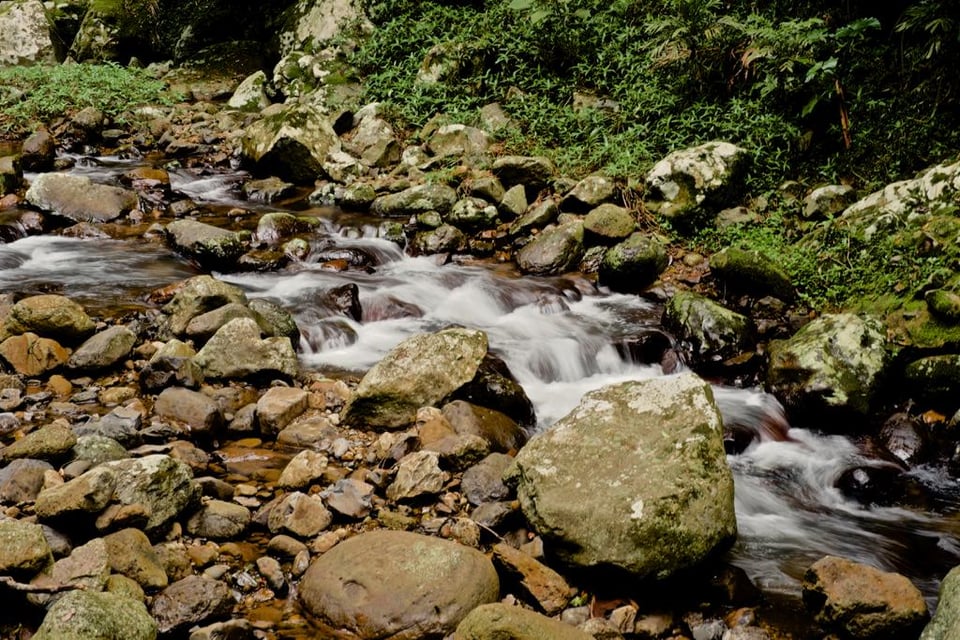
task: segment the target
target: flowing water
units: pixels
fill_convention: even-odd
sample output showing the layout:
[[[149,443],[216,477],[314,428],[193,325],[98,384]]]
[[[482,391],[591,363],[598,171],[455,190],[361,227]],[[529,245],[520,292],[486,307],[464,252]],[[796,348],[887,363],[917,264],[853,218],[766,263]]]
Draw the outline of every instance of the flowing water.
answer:
[[[491,349],[506,362],[537,408],[538,428],[544,429],[574,407],[585,391],[619,381],[665,375],[659,365],[635,362],[623,346],[637,336],[659,330],[660,307],[636,296],[605,292],[583,277],[521,278],[510,266],[471,261],[442,264],[434,257],[407,257],[399,246],[377,238],[377,222],[327,209],[299,211],[323,219],[308,258],[276,273],[217,274],[221,278],[244,288],[251,297],[266,297],[293,311],[303,332],[301,359],[304,367],[330,372],[361,374],[406,336],[458,324],[487,332]],[[960,521],[956,518],[960,486],[944,469],[933,466],[913,469],[906,475],[916,499],[890,506],[869,505],[846,495],[836,487],[841,476],[890,466],[865,455],[850,439],[793,427],[785,440],[781,432],[787,428],[781,407],[772,397],[757,390],[718,386],[715,392],[726,422],[755,432],[754,444],[729,459],[735,478],[739,539],[729,555],[767,594],[796,600],[805,568],[825,554],[835,554],[906,574],[920,587],[933,607],[940,578],[960,560]],[[162,246],[135,240],[83,240],[45,236],[25,238],[0,246],[0,291],[32,292],[53,289],[75,297],[95,311],[147,307],[145,292],[197,273]],[[194,177],[184,171],[175,175],[174,189],[195,199],[236,206],[236,175]],[[363,312],[359,322],[327,303],[327,290],[355,283]],[[367,262],[365,269],[333,270],[325,260],[332,250]],[[123,163],[76,168],[106,181]]]

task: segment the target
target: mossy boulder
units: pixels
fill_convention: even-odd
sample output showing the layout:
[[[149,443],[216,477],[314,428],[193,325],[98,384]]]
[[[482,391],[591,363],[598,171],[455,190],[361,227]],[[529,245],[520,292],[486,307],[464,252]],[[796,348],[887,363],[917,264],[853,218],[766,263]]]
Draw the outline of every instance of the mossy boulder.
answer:
[[[204,377],[218,379],[237,379],[260,378],[278,375],[288,379],[295,378],[299,371],[299,363],[289,337],[261,337],[263,332],[254,319],[242,317],[230,320],[216,331],[194,358]]]
[[[692,373],[612,385],[586,394],[578,406],[550,429],[535,436],[520,450],[504,478],[515,487],[524,515],[559,560],[580,570],[636,578],[665,578],[701,562],[729,545],[736,534],[732,475],[726,461],[722,438],[723,424],[709,385]]]
[[[662,321],[665,328],[675,334],[690,350],[696,358],[709,360],[724,359],[737,355],[749,347],[752,338],[753,324],[749,318],[726,308],[704,296],[688,291],[679,291],[670,300],[665,307]]]
[[[441,184],[425,184],[411,187],[400,192],[377,197],[370,205],[370,211],[375,215],[386,217],[403,217],[433,211],[446,215],[458,200],[457,192],[451,187]]]
[[[960,407],[960,397],[957,397],[957,390],[960,386],[960,354],[942,354],[922,358],[909,362],[904,371],[904,377],[915,399],[941,404],[950,414]]]
[[[641,291],[654,282],[667,266],[668,258],[664,244],[655,237],[639,232],[634,232],[625,240],[611,247],[604,253],[599,270],[599,282],[617,292],[635,293]]]
[[[606,245],[625,240],[636,230],[636,220],[634,214],[625,208],[611,203],[603,203],[593,209],[585,216],[584,223],[585,235],[589,244],[601,244]]]
[[[524,608],[503,603],[492,603],[477,607],[459,623],[452,640],[489,640],[493,639],[514,640],[590,640],[595,637],[571,625]]]
[[[960,636],[960,566],[953,568],[944,578],[940,585],[938,602],[936,612],[921,634],[920,640],[951,640]]]
[[[176,251],[208,268],[223,271],[230,271],[246,249],[237,233],[194,220],[184,219],[171,222],[166,227],[168,242]]]
[[[137,192],[119,187],[95,183],[89,177],[57,173],[44,173],[35,177],[25,195],[27,202],[42,210],[52,212],[78,222],[109,222],[136,208],[138,204]]]
[[[259,171],[277,176],[295,183],[312,183],[319,177],[325,177],[323,166],[329,153],[341,151],[340,140],[327,118],[318,110],[305,105],[289,104],[278,108],[246,128],[241,143],[243,157]]]
[[[25,298],[19,301],[11,308],[4,327],[5,333],[14,335],[30,332],[70,344],[86,338],[94,332],[95,325],[82,306],[66,297],[53,294],[42,294]]]
[[[827,314],[807,324],[789,339],[772,341],[769,346],[769,363],[765,385],[790,408],[805,414],[824,414],[866,416],[873,409],[890,360],[882,324],[874,318],[845,313],[841,314]]]
[[[786,301],[792,301],[795,296],[795,288],[786,272],[767,256],[759,251],[733,247],[728,247],[710,257],[709,265],[712,273],[727,287],[732,291],[746,293],[760,297],[771,295]]]
[[[152,640],[157,639],[158,627],[156,622],[149,614],[143,602],[117,593],[77,590],[68,592],[61,596],[51,605],[37,633],[33,636],[34,640]]]

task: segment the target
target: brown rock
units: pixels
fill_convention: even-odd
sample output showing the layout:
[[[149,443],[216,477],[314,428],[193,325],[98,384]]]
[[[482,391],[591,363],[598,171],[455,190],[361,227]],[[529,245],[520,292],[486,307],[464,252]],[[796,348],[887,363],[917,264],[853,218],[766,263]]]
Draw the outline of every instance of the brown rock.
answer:
[[[527,439],[524,432],[516,422],[505,414],[495,410],[482,407],[461,400],[457,400],[446,404],[443,408],[443,415],[460,435],[476,435],[488,440],[493,451],[506,452],[519,449]]]
[[[576,592],[560,574],[526,554],[504,543],[499,543],[493,547],[493,561],[501,571],[501,575],[506,575],[516,581],[517,587],[539,606],[546,615],[553,616],[562,611]]]
[[[859,640],[915,637],[929,616],[922,593],[905,577],[896,573],[881,571],[873,567],[833,556],[826,556],[815,563],[806,571],[803,583],[803,599],[808,609],[815,613],[817,621],[841,629],[846,635]]]
[[[305,390],[291,387],[272,387],[257,401],[257,415],[262,432],[266,434],[274,434],[279,432],[297,417],[307,410],[309,395]]]
[[[0,354],[19,374],[29,376],[37,376],[57,368],[67,362],[69,354],[60,344],[53,340],[45,338],[41,338],[35,334],[28,332],[21,335],[10,337],[0,343]]]

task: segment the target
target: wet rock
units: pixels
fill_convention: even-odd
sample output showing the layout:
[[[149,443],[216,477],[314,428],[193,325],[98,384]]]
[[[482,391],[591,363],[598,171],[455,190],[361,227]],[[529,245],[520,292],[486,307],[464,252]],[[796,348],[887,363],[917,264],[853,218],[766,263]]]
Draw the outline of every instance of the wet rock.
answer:
[[[636,227],[635,215],[623,207],[606,202],[591,210],[584,219],[585,236],[588,244],[610,245],[626,239],[635,231]]]
[[[481,460],[490,453],[490,446],[488,442],[479,436],[454,434],[423,446],[424,450],[436,452],[440,456],[443,467],[456,471],[467,469]]]
[[[321,479],[327,469],[329,461],[326,456],[318,452],[307,449],[296,454],[284,468],[277,483],[281,488],[300,489],[308,486],[314,482]]]
[[[185,630],[195,625],[228,616],[232,610],[234,602],[228,586],[220,581],[198,576],[189,576],[169,585],[154,599],[149,611],[156,621],[161,634],[168,634]]]
[[[723,360],[734,356],[749,348],[752,339],[753,325],[749,318],[726,308],[704,296],[688,291],[678,291],[665,306],[662,321],[664,328],[674,333],[678,339],[690,345],[692,352],[698,359],[713,360]]]
[[[131,190],[94,183],[88,177],[59,173],[44,173],[36,176],[24,197],[29,203],[43,211],[51,212],[78,222],[109,222],[136,208],[138,204],[137,193]]]
[[[383,217],[405,217],[431,211],[436,211],[442,214],[449,212],[458,199],[456,191],[451,187],[441,184],[424,184],[411,187],[397,193],[379,196],[370,204],[370,211],[375,215]]]
[[[640,292],[654,282],[666,267],[668,261],[665,247],[658,239],[636,231],[625,240],[611,247],[605,252],[599,268],[599,282],[615,291],[629,293]]]
[[[554,640],[593,640],[594,636],[577,628],[535,612],[523,608],[502,603],[480,605],[472,611],[459,624],[453,636],[453,640],[486,640],[490,638],[508,638],[512,640],[537,640],[543,638]]]
[[[359,288],[354,282],[329,289],[323,292],[322,297],[317,304],[359,322],[362,316],[362,309],[359,297]]]
[[[484,358],[474,378],[454,393],[454,399],[460,399],[477,406],[492,408],[506,415],[525,428],[532,428],[536,422],[534,407],[522,386],[518,383],[505,362],[489,352]],[[525,433],[518,442],[516,434],[511,435],[512,428],[502,424],[502,429],[478,432],[481,436],[486,438],[505,451],[514,448],[526,440]]]
[[[584,230],[582,221],[575,221],[569,223],[545,229],[519,251],[516,255],[517,264],[523,273],[534,275],[557,275],[574,269],[583,257],[583,242]]]
[[[273,337],[261,339],[261,329],[252,319],[239,318],[230,321],[217,331],[195,357],[195,361],[205,377],[223,379],[247,378],[262,376],[279,375],[289,378],[295,377],[299,370],[299,363],[289,339],[282,337]]]
[[[879,437],[880,441],[888,452],[907,465],[912,466],[918,463],[923,457],[926,443],[922,426],[919,421],[913,418],[907,412],[900,412],[892,415],[885,421],[880,430]]]
[[[495,160],[492,169],[493,174],[500,179],[506,188],[516,185],[523,185],[528,194],[535,194],[550,183],[556,173],[556,167],[548,158],[540,156],[501,156]]]
[[[251,520],[251,514],[247,508],[235,503],[218,500],[209,500],[202,505],[200,509],[189,518],[186,524],[187,531],[195,536],[215,540],[228,540],[238,538],[247,528]]]
[[[202,393],[179,387],[172,387],[163,390],[157,399],[153,410],[158,416],[175,420],[186,424],[192,433],[199,436],[210,436],[222,425],[223,419],[219,407],[215,401]]]
[[[415,254],[430,255],[445,253],[458,253],[464,251],[467,245],[467,238],[465,234],[454,226],[449,224],[443,224],[435,229],[417,233],[413,240],[413,249]]]
[[[921,634],[920,640],[950,640],[956,637],[960,637],[960,567],[955,567],[944,577],[940,585],[938,602],[935,614]]]
[[[43,460],[19,459],[12,461],[0,470],[0,503],[9,504],[15,504],[34,501],[42,488],[44,483],[44,476],[47,471],[53,470],[53,466]]]
[[[492,453],[480,462],[464,472],[461,482],[461,489],[471,504],[478,505],[507,498],[510,494],[510,490],[502,481],[503,474],[513,460],[510,456],[500,453]]]
[[[907,578],[899,574],[883,572],[872,567],[841,558],[826,556],[812,565],[803,576],[803,600],[821,623],[839,629],[847,635],[859,640],[915,636],[929,616],[922,594]]]
[[[459,622],[478,605],[496,600],[499,593],[499,581],[491,562],[479,551],[446,540],[400,531],[373,531],[345,540],[314,561],[301,580],[299,594],[304,608],[313,618],[321,634],[336,634],[344,638],[409,637],[438,637],[451,633]]]
[[[789,302],[795,298],[795,289],[788,276],[773,260],[758,251],[747,250],[733,247],[728,247],[710,257],[710,270],[727,287],[734,292],[741,292],[761,297],[770,295]]]
[[[645,179],[648,208],[681,226],[692,226],[706,207],[723,207],[741,185],[750,161],[750,155],[746,150],[728,142],[714,141],[694,147],[673,152],[655,164]]]
[[[328,508],[348,518],[361,519],[369,515],[372,509],[372,499],[374,492],[373,485],[351,478],[345,478],[333,484],[321,494]]]
[[[55,601],[48,610],[41,625],[34,636],[34,640],[114,640],[121,638],[128,640],[156,640],[158,625],[148,613],[144,604],[131,598],[113,593],[78,590],[67,592]]]
[[[272,387],[257,401],[257,415],[262,434],[276,434],[304,412],[308,407],[309,394],[305,390],[294,387]]]
[[[194,220],[185,219],[173,221],[165,226],[169,244],[178,252],[208,268],[219,270],[230,270],[245,250],[237,233]]]
[[[176,291],[170,302],[163,307],[163,311],[169,315],[169,329],[175,335],[184,335],[189,322],[195,317],[231,303],[247,304],[247,297],[240,288],[215,279],[207,275],[191,278],[183,283]],[[185,355],[178,353],[174,355]]]
[[[928,402],[934,403],[950,411],[956,410],[956,385],[960,377],[960,355],[952,354],[943,354],[924,357],[913,361],[907,365],[904,371],[904,378],[916,398]]]
[[[131,352],[137,340],[137,335],[124,326],[112,326],[86,340],[69,358],[67,365],[70,369],[79,370],[98,370],[111,367],[125,359]]]
[[[822,220],[832,218],[842,212],[857,201],[856,191],[848,185],[826,185],[815,189],[804,198],[802,214],[804,218],[814,220]]]
[[[513,419],[499,411],[478,406],[462,400],[455,400],[443,406],[443,415],[458,435],[471,435],[480,437],[490,444],[491,449],[501,452],[508,452],[518,450],[526,441],[526,434]]]
[[[314,230],[320,223],[320,219],[307,217],[300,217],[284,212],[271,212],[260,216],[255,234],[256,241],[270,245],[275,245],[296,235]]]
[[[160,559],[146,535],[138,529],[128,528],[106,535],[103,539],[106,546],[111,570],[130,578],[143,588],[152,590],[165,588],[168,584],[168,578]]]
[[[23,170],[37,172],[44,172],[52,170],[56,154],[56,143],[52,136],[46,128],[39,128],[28,136],[24,141],[21,148],[20,162]]]
[[[36,573],[45,569],[53,564],[53,556],[41,526],[23,521],[10,519],[0,519],[0,574],[22,577],[31,577]]]
[[[790,408],[809,413],[829,411],[866,415],[871,409],[889,359],[885,346],[885,335],[880,324],[871,318],[864,319],[852,314],[826,314],[806,325],[792,337],[786,340],[772,341],[769,346],[769,364],[766,381],[768,388]]]
[[[324,175],[323,165],[329,153],[340,151],[340,140],[327,119],[320,111],[309,106],[292,103],[281,107],[245,128],[241,143],[243,157],[255,166],[262,173],[272,174],[295,183],[310,183]]]
[[[401,342],[366,374],[356,389],[354,396],[343,410],[342,418],[346,423],[384,429],[400,428],[413,423],[420,407],[434,405],[473,379],[487,351],[487,339],[483,332],[464,329],[448,329],[432,334],[418,334]]]
[[[332,514],[326,509],[321,498],[316,495],[308,495],[301,492],[293,492],[283,497],[270,509],[267,522],[269,530],[273,533],[285,532],[303,538],[311,538],[327,528],[332,522]]]
[[[578,407],[551,428],[532,439],[521,449],[507,473],[508,484],[515,484],[523,513],[561,560],[576,567],[662,578],[698,563],[731,542],[737,531],[733,507],[733,479],[724,454],[721,419],[709,386],[692,373],[609,386],[586,394]],[[679,538],[685,542],[679,546],[671,542]]]
[[[222,622],[218,622],[202,627],[191,628],[190,633],[189,640],[256,640],[253,624],[249,621],[245,619],[235,619]]]
[[[525,596],[538,605],[541,611],[549,616],[557,615],[565,608],[576,592],[561,575],[527,554],[504,543],[500,543],[493,546],[493,561],[500,571],[500,575],[505,576],[518,587]]]
[[[409,454],[399,461],[396,479],[387,489],[387,497],[396,501],[413,499],[426,495],[438,494],[442,489],[444,484],[444,475],[439,465],[439,456],[436,452],[428,451],[420,451]]]
[[[70,344],[84,339],[95,331],[95,325],[81,305],[63,296],[48,294],[26,297],[12,306],[6,319],[5,328],[11,335],[30,332]]]
[[[258,325],[269,335],[275,337],[285,337],[289,338],[294,349],[298,348],[300,341],[300,331],[292,314],[279,305],[264,299],[259,298],[250,301],[248,307],[258,315]]]

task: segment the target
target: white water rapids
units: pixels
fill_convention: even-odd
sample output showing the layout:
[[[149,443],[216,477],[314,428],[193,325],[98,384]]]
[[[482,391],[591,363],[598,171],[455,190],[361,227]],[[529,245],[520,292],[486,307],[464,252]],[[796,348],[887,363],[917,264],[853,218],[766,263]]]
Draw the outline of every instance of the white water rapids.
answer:
[[[301,359],[306,368],[361,373],[407,336],[456,324],[486,331],[492,351],[504,360],[534,403],[540,428],[546,428],[575,406],[585,391],[619,381],[663,375],[659,365],[641,365],[623,357],[616,344],[657,327],[661,309],[637,296],[610,294],[581,277],[520,278],[506,266],[478,263],[440,264],[432,257],[410,258],[397,246],[374,237],[377,226],[329,218],[314,245],[319,249],[334,244],[371,256],[372,269],[334,272],[314,257],[277,272],[217,275],[244,288],[251,297],[267,297],[295,313],[303,335]],[[859,503],[836,488],[837,479],[850,470],[875,465],[847,438],[794,428],[788,441],[759,438],[745,452],[728,457],[735,477],[739,540],[728,556],[766,592],[796,596],[804,568],[829,553],[909,575],[933,604],[939,579],[960,560],[960,524],[956,516],[958,483],[941,468],[912,469],[909,480],[927,496],[922,506],[879,506]],[[100,309],[129,306],[131,297],[145,307],[144,292],[195,274],[195,270],[159,245],[133,241],[80,240],[45,236],[25,238],[0,247],[0,291],[32,292],[54,289]],[[783,418],[778,403],[761,391],[717,387],[716,395],[726,420],[760,432],[764,417]],[[356,283],[365,318],[359,322],[317,303],[330,288]],[[203,185],[206,193],[216,192],[212,185]]]

